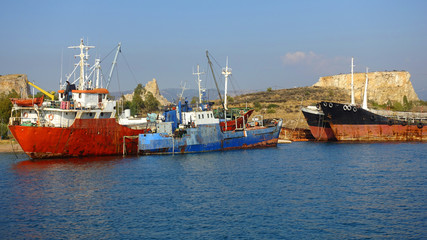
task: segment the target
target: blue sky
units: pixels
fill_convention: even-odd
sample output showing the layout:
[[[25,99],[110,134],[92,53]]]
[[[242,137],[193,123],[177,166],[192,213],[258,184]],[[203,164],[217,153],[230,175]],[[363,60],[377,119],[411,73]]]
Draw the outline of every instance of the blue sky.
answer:
[[[61,73],[61,57],[63,61],[63,74],[69,73],[73,68],[75,50],[69,50],[67,46],[78,45],[81,37],[97,48],[90,52],[92,56],[105,57],[121,41],[123,56],[119,56],[118,71],[110,86],[110,91],[134,89],[137,83],[145,84],[153,78],[157,79],[160,88],[176,88],[185,82],[189,88],[197,88],[192,71],[198,63],[204,71],[208,72],[205,51],[209,51],[223,67],[228,55],[230,66],[233,70],[233,87],[237,90],[264,90],[270,87],[277,89],[312,85],[322,76],[350,72],[350,57],[355,57],[355,72],[364,72],[367,66],[371,71],[400,70],[409,71],[414,88],[421,98],[427,99],[427,13],[427,1],[186,1],[1,1],[2,11],[0,15],[1,36],[0,41],[0,75],[26,73],[29,79],[47,90],[57,90]],[[104,73],[108,73],[112,58],[103,61]],[[213,88],[212,78],[204,76],[206,87]]]

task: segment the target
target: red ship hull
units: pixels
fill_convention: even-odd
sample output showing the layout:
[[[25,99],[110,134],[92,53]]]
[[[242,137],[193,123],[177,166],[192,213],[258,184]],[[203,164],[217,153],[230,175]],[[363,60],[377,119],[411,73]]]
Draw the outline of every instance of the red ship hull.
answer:
[[[18,125],[10,125],[9,129],[25,153],[32,159],[51,158],[76,157],[92,156],[115,155],[123,154],[123,136],[137,136],[138,134],[146,132],[146,130],[135,130],[118,124],[114,118],[108,119],[75,119],[73,125],[67,128],[49,127],[22,126]],[[136,154],[137,150],[138,138],[126,138],[126,152],[129,154]]]

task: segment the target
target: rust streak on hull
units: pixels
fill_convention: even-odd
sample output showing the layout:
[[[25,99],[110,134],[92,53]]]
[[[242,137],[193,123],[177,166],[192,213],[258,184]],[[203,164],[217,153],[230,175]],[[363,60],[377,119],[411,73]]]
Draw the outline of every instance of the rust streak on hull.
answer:
[[[332,129],[333,128],[336,138],[341,141],[427,141],[427,132],[420,128],[415,125],[408,125],[404,126],[400,125],[345,125],[331,124]]]

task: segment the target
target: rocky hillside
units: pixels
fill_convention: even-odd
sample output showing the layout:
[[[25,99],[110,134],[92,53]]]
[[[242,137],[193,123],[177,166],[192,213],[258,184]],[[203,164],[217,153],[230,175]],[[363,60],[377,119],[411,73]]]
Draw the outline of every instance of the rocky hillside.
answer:
[[[374,72],[368,73],[368,99],[383,105],[389,101],[403,102],[403,96],[407,97],[408,101],[418,101],[419,99],[412,85],[409,72],[403,71],[394,71],[390,72]],[[341,75],[328,76],[319,78],[319,81],[312,86],[325,87],[334,87],[341,88],[349,94],[351,93],[351,74],[339,74]],[[354,85],[355,99],[356,103],[361,104],[363,100],[363,96],[365,83],[365,73],[354,73]]]
[[[300,109],[303,106],[314,105],[320,101],[325,101],[350,102],[350,96],[344,89],[333,87],[320,87],[314,86],[312,87],[304,87],[266,91],[247,94],[234,97],[233,101],[229,103],[229,107],[245,107],[247,106],[255,109],[254,115],[260,114],[267,118],[282,118],[284,121],[284,127],[291,128],[309,128]],[[219,100],[217,101],[214,107],[220,106]]]
[[[8,93],[13,89],[24,98],[27,98],[29,93],[30,93],[29,87],[27,83],[27,75],[25,74],[12,74],[8,75],[0,76],[0,94],[3,93]]]
[[[155,78],[153,78],[153,80],[147,83],[144,87],[147,92],[151,92],[155,98],[159,101],[161,106],[165,106],[170,104],[170,102],[164,97],[160,94],[159,88],[157,82]],[[125,100],[128,101],[132,101],[133,93],[129,94],[124,95]],[[143,101],[145,97],[146,96],[142,96]]]

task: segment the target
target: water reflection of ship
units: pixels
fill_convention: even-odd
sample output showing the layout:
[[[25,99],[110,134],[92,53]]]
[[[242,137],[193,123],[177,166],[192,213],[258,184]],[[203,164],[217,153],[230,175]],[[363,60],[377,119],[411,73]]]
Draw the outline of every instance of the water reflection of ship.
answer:
[[[117,156],[97,156],[99,157],[76,158],[59,158],[39,159],[35,159],[20,161],[14,165],[14,169],[19,171],[34,170],[56,169],[61,168],[71,167],[73,169],[78,169],[79,167],[83,169],[87,167],[108,167],[119,163],[124,160],[122,157],[118,158]]]

